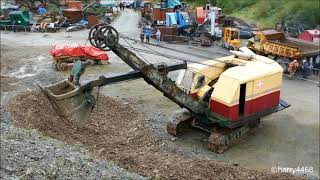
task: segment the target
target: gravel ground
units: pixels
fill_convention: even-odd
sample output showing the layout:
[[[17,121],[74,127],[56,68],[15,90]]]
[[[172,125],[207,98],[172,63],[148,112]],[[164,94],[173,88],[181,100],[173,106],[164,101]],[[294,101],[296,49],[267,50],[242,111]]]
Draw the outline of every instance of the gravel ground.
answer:
[[[11,123],[11,117],[9,113],[5,112],[1,108],[1,168],[0,173],[1,179],[14,179],[18,178],[25,179],[99,179],[103,178],[110,179],[147,179],[140,176],[128,172],[117,166],[111,161],[97,160],[87,151],[81,147],[81,145],[72,147],[59,141],[41,135],[35,130],[28,130],[14,127]]]
[[[259,171],[247,169],[236,165],[228,164],[214,160],[181,157],[175,153],[167,151],[163,149],[164,143],[158,138],[153,133],[150,129],[145,126],[145,118],[133,108],[134,104],[124,103],[120,103],[108,97],[100,95],[97,105],[90,117],[86,125],[82,126],[78,125],[70,119],[64,119],[56,115],[50,103],[43,93],[38,91],[33,91],[21,94],[15,97],[6,107],[6,111],[11,112],[14,118],[14,125],[20,127],[28,129],[37,129],[44,135],[61,140],[72,145],[83,144],[85,148],[94,153],[97,157],[115,162],[123,168],[131,172],[134,172],[147,177],[165,179],[210,179],[210,177],[216,177],[219,179],[299,179],[290,174],[274,174],[267,171]],[[31,148],[31,155],[38,152],[39,149]],[[57,173],[63,176],[69,175],[62,172]],[[81,160],[72,158],[76,163]],[[66,155],[67,159],[71,159],[70,155]],[[101,177],[97,174],[92,174],[93,176]],[[87,174],[87,177],[91,177],[91,174]],[[69,165],[64,164],[68,169]]]
[[[190,179],[219,177],[227,179],[234,177],[235,179],[246,178],[264,177],[268,179],[281,179],[286,176],[272,175],[268,172],[271,166],[279,165],[287,167],[295,167],[300,165],[313,166],[315,170],[314,174],[319,177],[319,119],[319,101],[314,101],[315,97],[319,97],[319,89],[315,85],[301,81],[289,81],[284,78],[282,90],[282,96],[293,106],[286,110],[266,118],[258,132],[240,144],[236,145],[224,154],[218,155],[207,150],[207,135],[199,132],[191,132],[179,138],[173,138],[165,132],[165,123],[170,120],[170,115],[180,108],[142,80],[107,86],[101,89],[101,93],[136,107],[134,112],[143,113],[144,119],[143,123],[145,127],[138,133],[147,133],[149,143],[154,137],[157,142],[150,142],[157,147],[138,149],[136,144],[123,146],[119,150],[117,146],[121,140],[112,139],[104,144],[99,142],[106,139],[100,136],[92,137],[89,132],[96,135],[91,123],[89,131],[81,131],[74,129],[74,125],[63,122],[56,127],[54,121],[42,120],[54,128],[49,129],[35,121],[29,125],[23,122],[23,118],[17,122],[21,122],[20,126],[29,129],[39,129],[40,133],[35,130],[24,130],[10,124],[11,120],[10,115],[1,111],[1,149],[7,146],[12,149],[7,153],[11,156],[16,152],[24,152],[24,154],[33,154],[33,150],[27,151],[23,148],[30,149],[34,148],[37,153],[42,154],[41,146],[44,150],[48,144],[59,149],[65,150],[65,158],[75,156],[76,160],[90,156],[91,161],[104,163],[111,166],[111,169],[121,169],[119,166],[134,173],[153,178],[172,178],[168,172]],[[5,105],[11,101],[14,96],[35,88],[34,79],[44,84],[51,84],[67,77],[67,73],[55,71],[51,66],[49,52],[51,45],[58,43],[85,43],[88,31],[84,31],[70,33],[71,38],[65,38],[67,34],[61,33],[49,34],[45,37],[38,33],[1,33],[1,106]],[[107,73],[116,73],[130,71],[129,67],[112,52],[108,52],[111,64],[102,66],[95,66],[87,69],[84,78],[96,76]],[[136,25],[139,14],[127,11],[115,21],[115,27],[122,33],[137,39],[138,35]],[[218,52],[227,53],[227,51],[216,46],[205,50],[197,48],[172,44],[166,46],[214,58],[222,56]],[[7,172],[1,168],[1,177],[20,176],[29,169],[24,166],[25,156],[16,156],[12,159],[4,156],[5,163],[9,164],[14,159],[15,165],[24,170],[2,175]],[[204,60],[198,57],[193,57],[187,54],[180,54],[151,46],[158,51],[172,55],[197,61]],[[139,177],[134,174],[121,170],[119,176],[113,177],[126,179]],[[157,62],[168,61],[168,59],[152,55],[145,55],[150,62]],[[43,165],[27,171],[32,173],[42,170],[46,172],[52,167]],[[107,129],[116,128],[127,131],[125,124],[116,127],[110,121]],[[89,137],[103,148],[94,148],[94,144],[85,142]],[[48,158],[43,162],[51,162],[50,158],[55,158],[57,153],[53,149]],[[104,123],[98,118],[98,124],[103,125],[96,130],[103,132]],[[13,141],[11,137],[20,137],[15,139],[20,146],[7,143]],[[107,171],[107,178],[109,168],[98,168],[99,172]],[[243,168],[235,167],[231,164],[256,169],[250,170]],[[30,107],[22,103],[20,109],[26,110]],[[71,171],[70,176],[78,175],[80,171]],[[217,160],[227,162],[229,164],[219,163],[217,167]],[[131,134],[122,134],[129,139]],[[146,142],[138,141],[142,146]],[[91,164],[91,167],[102,167]],[[173,158],[167,162],[168,156]],[[102,177],[98,173],[96,179]],[[133,46],[143,48],[137,44]],[[85,140],[78,140],[81,136]],[[54,140],[48,137],[52,137],[59,140]],[[65,168],[70,168],[68,163]],[[92,170],[89,174],[95,174]],[[89,153],[82,148],[88,149]],[[108,109],[110,105],[103,109]],[[45,144],[44,148],[41,144]]]

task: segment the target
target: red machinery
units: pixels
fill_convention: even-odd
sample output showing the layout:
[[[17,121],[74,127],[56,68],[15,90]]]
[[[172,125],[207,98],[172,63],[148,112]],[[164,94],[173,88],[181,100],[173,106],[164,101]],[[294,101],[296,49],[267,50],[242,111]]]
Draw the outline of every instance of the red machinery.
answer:
[[[203,8],[204,7],[196,7],[196,21],[198,24],[202,24],[204,21],[206,17],[205,16],[205,12]]]
[[[56,66],[56,68],[60,70],[64,70],[68,67],[72,66],[75,59],[80,58],[88,64],[100,64],[101,61],[107,61],[109,58],[106,52],[92,46],[88,46],[77,44],[71,44],[73,45],[65,44],[61,44],[57,45],[54,45],[50,51],[50,53],[53,58],[53,62]]]

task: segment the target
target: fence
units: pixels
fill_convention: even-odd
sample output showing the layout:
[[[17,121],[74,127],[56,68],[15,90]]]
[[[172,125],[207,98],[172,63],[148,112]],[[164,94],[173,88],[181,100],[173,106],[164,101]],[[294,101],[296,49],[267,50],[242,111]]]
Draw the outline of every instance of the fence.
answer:
[[[6,30],[11,28],[12,31],[13,27],[19,28],[19,27],[24,29],[25,32],[38,32],[36,31],[31,31],[32,27],[32,25],[25,26],[23,25],[0,25],[0,28],[4,28],[5,32]],[[48,29],[56,30],[58,29],[62,29],[59,27],[52,27],[48,28],[50,27],[47,27],[43,28],[44,32],[47,32]]]
[[[189,36],[185,36],[169,35],[163,35],[161,34],[160,38],[161,38],[160,40],[164,42],[180,41],[186,42],[190,40],[190,37]],[[151,34],[151,38],[156,39],[156,34]]]

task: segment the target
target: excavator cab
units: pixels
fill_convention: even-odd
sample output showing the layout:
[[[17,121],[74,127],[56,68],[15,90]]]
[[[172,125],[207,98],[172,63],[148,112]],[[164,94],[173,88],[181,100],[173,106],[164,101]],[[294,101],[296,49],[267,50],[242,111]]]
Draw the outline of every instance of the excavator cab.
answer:
[[[240,46],[240,34],[239,29],[236,28],[232,28],[228,27],[224,29],[223,43],[222,46],[226,48],[234,50],[238,50]]]
[[[192,72],[192,81],[191,85],[190,94],[194,97],[199,100],[205,100],[206,96],[207,96],[208,92],[212,92],[212,90],[214,87],[215,82],[216,82],[220,75],[225,69],[225,63],[212,60],[207,60],[209,61],[204,61],[203,64],[192,64],[188,65],[188,69]]]
[[[262,34],[258,32],[255,32],[254,35],[254,37],[250,38],[248,41],[246,46],[251,50],[255,50],[254,49],[259,52],[259,51],[263,51],[263,44],[262,46],[261,41],[265,41],[265,38],[263,38]]]

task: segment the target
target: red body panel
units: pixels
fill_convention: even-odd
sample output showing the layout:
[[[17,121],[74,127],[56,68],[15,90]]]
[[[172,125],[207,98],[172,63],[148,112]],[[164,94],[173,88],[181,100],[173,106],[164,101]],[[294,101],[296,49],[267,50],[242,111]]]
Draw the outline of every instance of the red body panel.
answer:
[[[203,23],[205,19],[205,15],[204,11],[202,7],[197,7],[196,10],[196,21],[198,24],[202,24]]]
[[[161,20],[161,13],[160,8],[154,8],[153,11],[153,18],[155,21],[160,20]]]
[[[194,98],[199,99],[197,97],[197,93],[191,93],[191,96]]]
[[[280,91],[277,91],[270,93],[254,99],[249,100],[245,102],[245,106],[244,115],[247,116],[258,112],[263,110],[277,106],[279,102],[280,98]],[[239,104],[237,104],[232,106],[228,106],[226,105],[211,99],[210,102],[210,110],[232,121],[237,121],[239,118]]]
[[[248,115],[253,114],[260,111],[277,106],[280,100],[280,91],[276,91],[271,93],[270,93],[260,97],[247,101],[246,100],[245,109],[245,115]]]
[[[82,9],[82,5],[81,1],[72,1],[74,2],[71,1],[69,2],[67,2],[67,8],[70,9],[74,9],[81,10]]]
[[[239,104],[235,105],[230,107],[219,102],[214,100],[210,100],[210,109],[211,111],[216,113],[222,116],[227,119],[231,119],[229,120],[234,121],[238,120]]]
[[[308,41],[312,41],[313,39],[312,35],[311,35],[306,31],[304,32],[300,34],[299,33],[298,39],[300,39]]]

